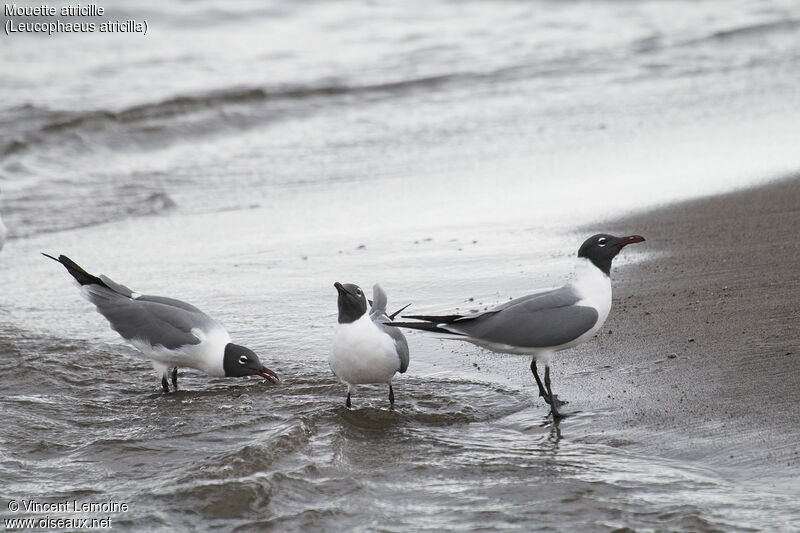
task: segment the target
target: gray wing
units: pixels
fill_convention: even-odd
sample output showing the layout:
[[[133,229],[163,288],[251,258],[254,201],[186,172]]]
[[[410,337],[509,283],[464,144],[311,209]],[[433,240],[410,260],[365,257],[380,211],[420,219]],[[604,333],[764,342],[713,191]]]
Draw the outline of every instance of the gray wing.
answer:
[[[139,295],[134,300],[141,302],[152,302],[164,304],[164,305],[183,309],[187,311],[203,314],[201,310],[190,304],[176,299],[165,297],[149,295]],[[104,275],[97,276],[114,292],[129,298],[133,298],[133,291],[126,286],[118,283]]]
[[[528,348],[556,346],[572,341],[596,325],[598,314],[594,308],[576,305],[579,300],[579,296],[570,284],[561,288],[520,298],[504,304],[484,313],[457,320],[441,327],[481,340]]]
[[[190,332],[193,328],[207,330],[215,324],[213,320],[195,307],[178,300],[155,296],[142,296],[134,299],[108,288],[93,284],[82,286],[88,298],[109,322],[111,327],[127,340],[137,339],[148,342],[152,346],[160,345],[172,349],[191,344],[200,344],[200,339]],[[107,278],[102,281],[108,284]]]
[[[104,275],[100,274],[98,277],[101,281],[107,285],[111,290],[129,298],[133,296],[133,291],[128,287],[118,283]]]
[[[148,302],[159,303],[169,307],[179,308],[192,313],[200,314],[207,317],[210,322],[211,318],[204,314],[201,310],[194,306],[185,302],[176,299],[165,297],[149,295],[143,295],[136,298],[136,301],[143,302]]]
[[[407,340],[400,329],[386,324],[392,320],[385,314],[375,315],[371,315],[371,319],[381,330],[392,338],[395,342],[397,353],[400,359],[400,373],[405,373],[409,365],[410,358]]]
[[[546,306],[552,306],[569,305],[578,301],[577,295],[569,284],[558,288],[545,290],[511,300],[495,307],[489,311],[493,312],[497,311],[536,299],[539,305]]]
[[[369,316],[378,316],[385,315],[388,302],[388,298],[386,293],[379,284],[375,283],[373,287],[372,310]]]
[[[576,304],[580,300],[579,296],[571,283],[558,288],[541,291],[514,299],[498,305],[487,311],[466,316],[461,320],[468,320],[488,314],[493,314],[509,308],[524,304],[529,311],[567,306]]]

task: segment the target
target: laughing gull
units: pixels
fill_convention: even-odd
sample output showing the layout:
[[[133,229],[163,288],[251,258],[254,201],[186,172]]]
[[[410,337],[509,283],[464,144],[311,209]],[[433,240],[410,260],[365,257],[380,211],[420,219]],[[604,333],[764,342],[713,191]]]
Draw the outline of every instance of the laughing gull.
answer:
[[[373,308],[371,313],[367,312],[368,307],[366,297],[361,288],[353,284],[342,284],[337,281],[334,285],[338,292],[338,327],[335,334],[333,350],[328,362],[334,374],[348,386],[346,406],[351,408],[351,392],[356,384],[368,384],[389,383],[389,404],[394,405],[394,396],[391,381],[396,372],[405,373],[409,364],[409,351],[407,341],[400,330],[387,326],[396,314],[386,315],[387,295],[377,283],[373,288]]]
[[[169,392],[168,377],[170,367],[172,384],[177,391],[177,372],[179,366],[186,366],[200,370],[213,377],[238,377],[259,375],[276,384],[280,380],[273,371],[263,366],[258,356],[250,349],[232,343],[228,333],[220,324],[192,305],[175,299],[157,296],[141,295],[103,275],[98,277],[88,273],[68,257],[61,255],[57,258],[42,254],[62,264],[78,283],[83,296],[96,306],[98,312],[107,319],[112,329],[151,360],[156,371],[161,377],[161,383],[165,393]]]
[[[627,245],[646,241],[642,236],[615,237],[607,234],[597,234],[587,239],[577,251],[580,263],[578,274],[574,280],[559,288],[540,292],[512,300],[485,312],[466,316],[456,314],[440,316],[404,316],[421,322],[393,322],[391,326],[412,328],[444,334],[451,338],[467,341],[499,353],[532,355],[531,370],[536,380],[540,395],[548,403],[555,418],[560,417],[558,406],[562,404],[552,392],[550,378],[550,363],[553,353],[575,346],[589,339],[601,328],[609,313],[612,301],[610,274],[612,259]],[[544,387],[537,371],[537,360],[545,364]]]

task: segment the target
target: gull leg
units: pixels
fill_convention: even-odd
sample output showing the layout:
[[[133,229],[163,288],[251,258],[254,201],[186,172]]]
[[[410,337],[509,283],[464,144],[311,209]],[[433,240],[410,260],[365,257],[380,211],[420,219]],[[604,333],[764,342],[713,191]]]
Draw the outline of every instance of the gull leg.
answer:
[[[544,381],[546,386],[548,395],[550,399],[551,412],[552,412],[554,419],[560,418],[562,416],[558,411],[556,402],[557,400],[552,393],[551,387],[550,374],[550,369],[549,365],[546,365],[545,373],[545,377]]]
[[[539,396],[545,399],[546,403],[550,404],[550,398],[545,390],[541,380],[538,374],[536,362],[536,358],[532,359],[530,368],[535,378],[539,391]]]
[[[348,392],[346,400],[346,406],[347,408],[351,408],[351,394],[349,390],[348,391]]]
[[[389,396],[390,404],[393,408],[395,401],[395,399],[392,386],[390,382],[389,387]]]
[[[178,387],[177,382],[178,372],[178,368],[174,366],[171,376],[171,380],[174,388],[177,392]]]
[[[168,381],[169,371],[169,367],[161,363],[154,360],[152,363],[153,367],[157,374],[161,376],[161,383],[163,390],[165,394],[169,393],[169,385]]]

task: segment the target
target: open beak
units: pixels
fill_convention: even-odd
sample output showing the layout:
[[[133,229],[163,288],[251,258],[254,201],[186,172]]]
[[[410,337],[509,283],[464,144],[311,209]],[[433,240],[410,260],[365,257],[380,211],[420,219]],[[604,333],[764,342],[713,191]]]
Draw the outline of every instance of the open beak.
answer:
[[[640,243],[645,241],[645,238],[639,235],[633,235],[624,237],[622,241],[617,245],[620,249],[630,244]]]
[[[253,369],[254,373],[259,375],[263,377],[267,380],[271,382],[276,384],[280,381],[278,377],[274,372],[267,368],[262,366],[260,369]]]
[[[347,294],[347,292],[343,285],[339,282],[338,281],[334,283],[334,286],[340,294]]]

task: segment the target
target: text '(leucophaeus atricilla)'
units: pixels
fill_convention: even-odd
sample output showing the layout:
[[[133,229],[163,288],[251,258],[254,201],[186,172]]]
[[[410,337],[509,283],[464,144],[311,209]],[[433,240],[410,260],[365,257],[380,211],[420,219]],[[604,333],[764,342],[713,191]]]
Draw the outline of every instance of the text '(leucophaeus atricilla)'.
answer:
[[[536,380],[540,395],[550,405],[553,417],[560,417],[558,406],[562,404],[551,391],[550,362],[554,352],[570,348],[589,339],[601,328],[609,313],[612,301],[610,274],[612,260],[627,245],[645,241],[643,237],[636,235],[621,237],[599,233],[587,239],[581,246],[578,252],[581,264],[574,280],[559,288],[540,292],[515,299],[484,312],[466,316],[457,314],[440,316],[404,316],[424,322],[394,322],[393,326],[406,327],[445,334],[449,337],[471,342],[495,352],[514,354],[532,355],[531,370]],[[545,363],[544,386],[538,374],[536,361]]]
[[[329,358],[329,364],[334,374],[348,386],[346,406],[351,408],[351,393],[356,384],[389,384],[389,404],[393,405],[395,400],[391,381],[396,372],[405,373],[409,364],[409,350],[407,342],[401,331],[384,324],[392,321],[396,313],[390,316],[386,314],[387,295],[377,283],[373,288],[373,308],[371,313],[367,313],[368,307],[367,299],[361,288],[353,284],[342,284],[337,281],[334,285],[338,292],[338,326],[335,334],[332,354]]]
[[[279,382],[277,375],[262,364],[258,356],[248,348],[232,343],[228,333],[220,324],[194,306],[176,299],[157,296],[141,295],[103,275],[95,276],[88,273],[68,257],[61,255],[57,258],[42,254],[61,263],[79,284],[84,297],[96,306],[98,312],[107,319],[112,329],[151,360],[156,371],[162,378],[161,382],[164,392],[169,392],[168,377],[170,367],[172,384],[177,391],[177,367],[195,368],[215,377],[239,377],[259,375],[273,383]]]

